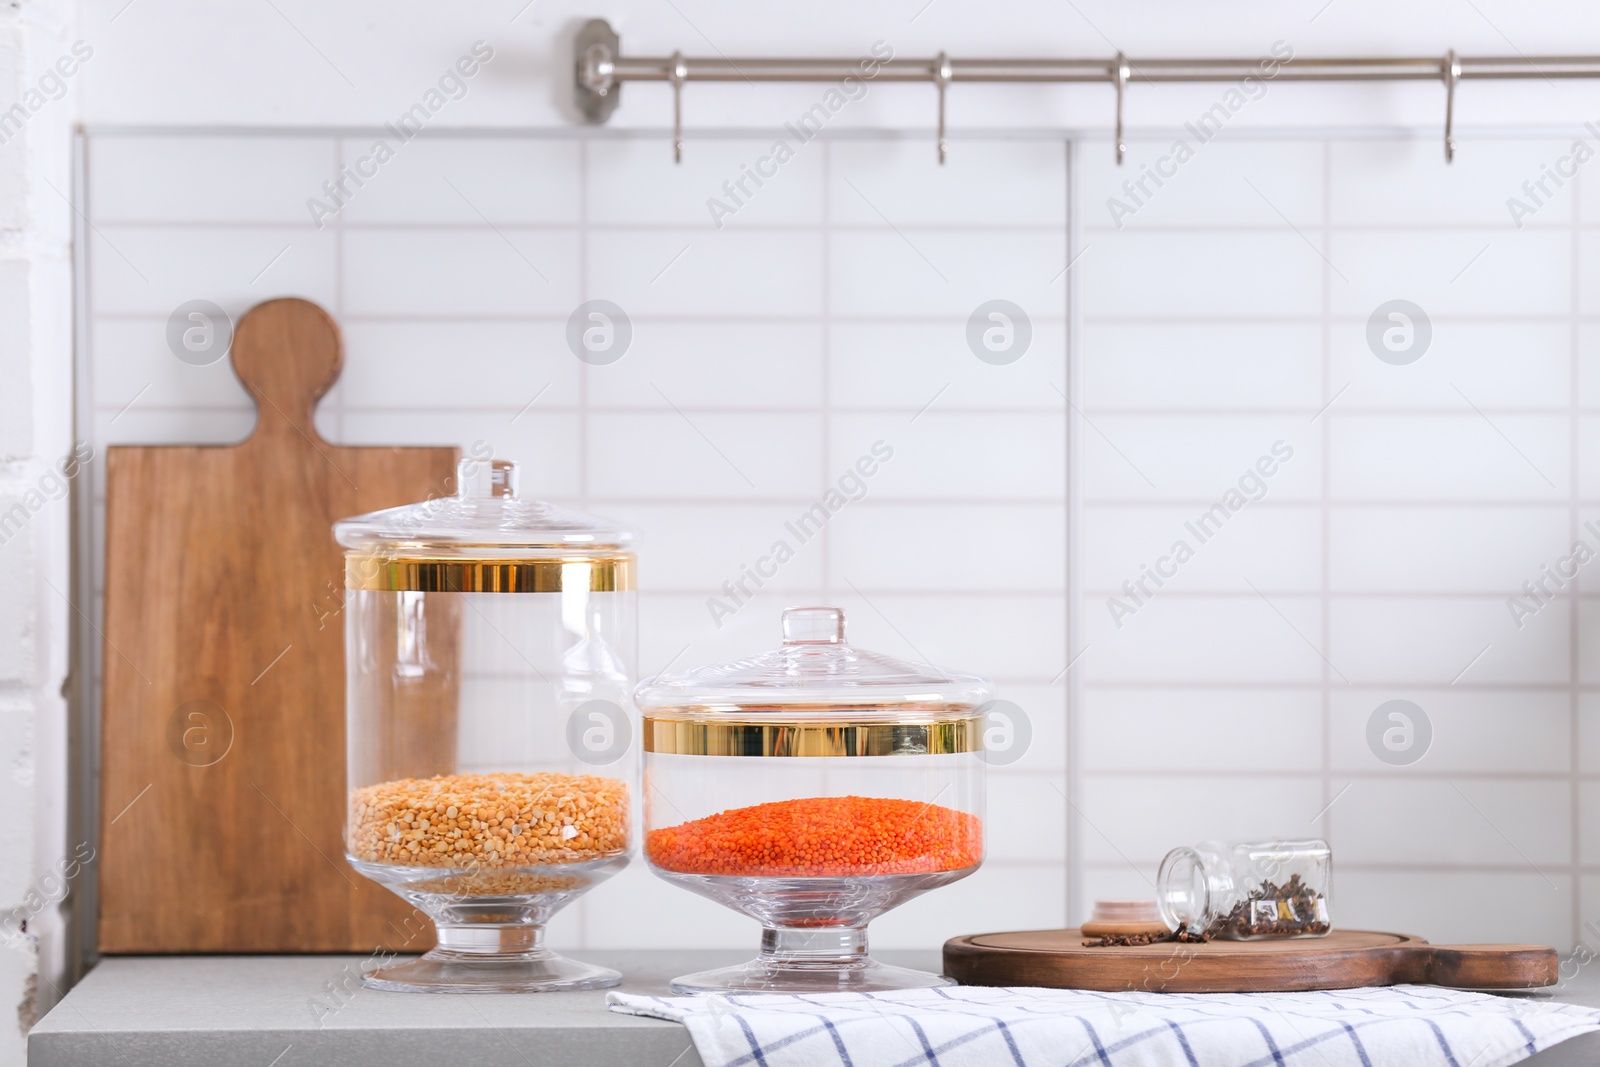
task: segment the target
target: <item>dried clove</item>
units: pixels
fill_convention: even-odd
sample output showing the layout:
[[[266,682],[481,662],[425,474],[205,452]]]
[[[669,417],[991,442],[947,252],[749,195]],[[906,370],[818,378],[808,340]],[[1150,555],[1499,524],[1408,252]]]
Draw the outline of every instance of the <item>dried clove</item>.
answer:
[[[1083,942],[1084,947],[1132,947],[1166,943],[1204,943],[1212,939],[1206,932],[1192,933],[1181,926],[1178,930],[1155,934],[1141,933],[1108,935]]]
[[[1268,880],[1237,903],[1227,915],[1217,917],[1205,931],[1208,936],[1238,939],[1272,938],[1326,934],[1330,929],[1325,896],[1304,883],[1297,872],[1282,887]]]

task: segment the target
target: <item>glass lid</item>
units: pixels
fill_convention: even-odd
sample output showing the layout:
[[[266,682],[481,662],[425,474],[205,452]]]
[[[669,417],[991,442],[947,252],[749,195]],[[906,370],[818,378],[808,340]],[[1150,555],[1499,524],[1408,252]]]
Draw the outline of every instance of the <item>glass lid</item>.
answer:
[[[509,460],[464,458],[457,464],[457,494],[343,519],[334,524],[334,536],[343,547],[391,557],[409,557],[432,554],[477,557],[518,557],[528,555],[611,556],[631,554],[633,534],[616,523],[548,503],[518,496],[518,466]]]
[[[637,704],[646,715],[677,718],[740,719],[755,713],[784,718],[863,720],[862,709],[871,710],[871,718],[904,721],[970,717],[994,694],[987,679],[926,664],[915,664],[845,644],[844,611],[831,607],[788,608],[782,615],[782,646],[745,659],[657,677],[641,684],[634,693]]]

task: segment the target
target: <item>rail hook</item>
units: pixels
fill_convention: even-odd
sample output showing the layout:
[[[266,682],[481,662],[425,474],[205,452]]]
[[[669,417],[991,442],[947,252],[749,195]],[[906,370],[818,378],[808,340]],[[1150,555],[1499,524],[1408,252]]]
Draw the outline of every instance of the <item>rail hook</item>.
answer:
[[[1443,68],[1443,75],[1447,93],[1444,138],[1445,156],[1447,163],[1453,163],[1456,145],[1453,130],[1454,104],[1456,87],[1461,75],[1461,62],[1455,51],[1451,48],[1446,55]]]
[[[1116,162],[1119,166],[1123,164],[1126,148],[1124,133],[1124,101],[1126,85],[1131,73],[1130,66],[1124,54],[1119,51],[1114,62],[1113,78],[1116,91],[1115,141]]]
[[[938,161],[941,166],[945,163],[949,145],[946,130],[946,89],[953,76],[952,64],[945,52],[940,52],[935,60],[933,78],[938,91],[938,108],[937,139]]]
[[[687,76],[687,66],[681,52],[674,52],[669,60],[668,79],[673,89],[673,146],[675,163],[681,164],[683,149],[682,116],[682,88]]]

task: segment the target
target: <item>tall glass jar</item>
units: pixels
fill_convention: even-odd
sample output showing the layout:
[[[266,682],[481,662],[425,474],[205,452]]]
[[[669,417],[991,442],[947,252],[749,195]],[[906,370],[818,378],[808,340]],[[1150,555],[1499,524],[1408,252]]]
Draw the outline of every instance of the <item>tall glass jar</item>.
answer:
[[[948,984],[939,976],[883,965],[867,956],[866,926],[874,917],[921,893],[972,874],[984,858],[984,770],[980,706],[992,695],[988,683],[978,677],[900,661],[845,645],[843,612],[833,608],[794,608],[783,613],[781,648],[748,659],[656,678],[636,690],[644,729],[646,857],[657,875],[757,919],[763,927],[760,955],[750,963],[676,978],[673,991],[877,991]]]
[[[346,551],[346,623],[348,776],[347,860],[357,871],[394,891],[434,920],[438,946],[420,958],[367,973],[366,985],[389,990],[499,992],[592,988],[617,984],[618,972],[560,957],[544,946],[544,927],[555,911],[627,865],[632,835],[630,786],[635,778],[630,695],[636,656],[635,558],[631,533],[609,522],[519,496],[514,463],[465,459],[460,466],[457,495],[342,520],[334,531]]]
[[[1323,936],[1331,930],[1328,902],[1331,886],[1331,850],[1325,840],[1309,839],[1229,843],[1212,841],[1171,850],[1162,861],[1157,878],[1157,906],[1168,928],[1232,941]]]

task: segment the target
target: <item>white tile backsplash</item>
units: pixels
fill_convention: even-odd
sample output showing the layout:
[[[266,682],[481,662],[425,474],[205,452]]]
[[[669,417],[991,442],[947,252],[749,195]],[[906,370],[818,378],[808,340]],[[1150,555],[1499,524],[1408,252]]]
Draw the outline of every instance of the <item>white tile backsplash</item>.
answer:
[[[765,582],[770,590],[794,595],[823,587],[823,549],[818,543],[796,545],[796,539],[785,527],[801,509],[797,505],[780,503],[690,504],[680,501],[646,502],[628,498],[617,499],[591,498],[593,511],[626,524],[638,534],[641,557],[640,581],[657,590],[690,591],[719,591],[724,582],[736,581],[763,558],[772,555],[774,544],[782,539],[795,553]]]
[[[338,386],[345,397],[358,398],[365,407],[425,410],[444,408],[479,410],[487,407],[505,410],[512,416],[538,397],[522,418],[536,419],[551,408],[572,408],[581,402],[581,366],[566,347],[563,322],[474,320],[401,322],[363,319],[344,323],[345,362]],[[452,368],[449,374],[438,373],[442,364]]]
[[[1247,589],[1237,596],[1167,596],[1161,590],[1141,603],[1119,593],[1114,609],[1111,595],[1083,597],[1083,638],[1087,646],[1079,670],[1087,682],[1192,684],[1198,687],[1233,683],[1270,684],[1318,681],[1322,676],[1326,656],[1318,598],[1302,594],[1265,594]]]
[[[837,230],[829,240],[830,311],[839,317],[903,317],[915,319],[955,319],[964,324],[981,303],[1002,298],[1019,306],[1035,322],[1061,317],[1065,312],[1063,270],[1067,263],[1064,232],[1044,227],[1023,231],[908,227],[897,220],[892,202],[887,202],[880,230]]]
[[[634,324],[632,343],[623,357],[614,364],[586,368],[589,402],[599,407],[671,409],[664,397],[680,398],[697,408],[720,407],[732,410],[787,408],[814,409],[822,407],[824,330],[820,323],[790,323],[780,328],[758,319],[747,322],[677,322],[645,320]],[[558,329],[549,358],[576,366]]]
[[[1578,442],[1577,451],[1579,463],[1579,494],[1586,503],[1600,499],[1600,416],[1585,414],[1575,419]]]
[[[144,445],[191,444],[224,445],[237,443],[248,437],[256,422],[254,409],[249,407],[230,409],[194,408],[141,408],[133,395],[114,404],[98,405],[94,416],[93,439],[96,448],[117,445]],[[103,484],[97,482],[99,495],[103,495]]]
[[[658,500],[680,498],[758,498],[815,499],[821,496],[816,457],[820,447],[821,423],[816,417],[806,415],[668,411],[664,412],[596,413],[586,420],[590,491],[600,495]],[[680,408],[690,399],[682,394],[668,399]]]
[[[166,339],[167,321],[157,315],[126,318],[100,319],[91,324],[97,406],[107,407],[113,416],[130,400],[137,397],[136,404],[149,408],[245,408],[253,403],[226,359],[201,367],[175,359]]]
[[[1573,763],[1571,699],[1566,692],[1512,688],[1476,689],[1460,684],[1425,688],[1366,688],[1333,692],[1330,699],[1329,762],[1336,772],[1391,775],[1402,778],[1415,774],[1464,774],[1565,775]],[[1379,760],[1367,744],[1368,723],[1383,704],[1395,699],[1410,700],[1428,716],[1432,740],[1424,755],[1411,767],[1393,767]]]
[[[1179,162],[1172,139],[1131,139],[1122,167],[1086,167],[1081,201],[1084,227],[1089,231],[1189,226],[1202,219],[1212,227],[1284,228],[1285,221],[1304,228],[1319,225],[1323,214],[1323,143],[1282,139],[1259,141],[1218,139],[1196,147],[1191,158]]]
[[[186,223],[223,222],[235,226],[247,222],[287,223],[311,227],[315,221],[305,202],[308,197],[322,196],[322,183],[335,177],[337,155],[334,144],[327,137],[198,137],[186,135],[96,138],[91,164],[97,174],[116,175],[115,181],[97,183],[92,206],[97,225],[160,222]]]
[[[436,140],[420,139],[400,145],[390,160],[377,166],[378,173],[353,190],[339,217],[345,225],[394,224],[446,224],[502,227],[521,224],[576,225],[581,214],[581,147],[575,143],[543,140],[453,138]],[[342,145],[343,163],[354,171],[361,160],[372,155],[372,142],[364,138],[347,138]],[[324,196],[315,188],[304,194]],[[374,170],[374,163],[365,163],[363,169]]]
[[[1113,233],[1087,232],[1079,263],[1083,312],[1088,322],[1107,317],[1142,319],[1232,319],[1310,317],[1319,313],[1325,251],[1318,245],[1285,226],[1282,232],[1221,230],[1144,232],[1131,229]]]
[[[1537,139],[1474,141],[1470,161],[1462,157],[1447,163],[1435,142],[1408,140],[1331,142],[1329,146],[1329,214],[1333,225],[1409,228],[1428,226],[1505,226],[1512,221],[1506,206],[1507,197],[1527,198],[1521,187],[1524,181],[1540,179],[1545,165],[1552,165],[1570,150],[1571,142]],[[1571,182],[1545,203],[1527,224],[1560,225],[1572,221]]]
[[[919,596],[871,591],[871,575],[839,572],[833,582],[848,591],[835,596],[849,614],[854,641],[908,660],[952,665],[1000,682],[1051,683],[1065,666],[1065,606],[1059,596],[998,594],[964,597],[935,592]]]
[[[1238,840],[1318,835],[1321,824],[1312,822],[1326,803],[1319,782],[1307,776],[1273,775],[1242,777],[1214,775],[1196,776],[1165,772],[1157,774],[1108,777],[1087,773],[1079,783],[1079,845],[1084,862],[1102,867],[1131,866],[1153,878],[1161,857],[1172,847],[1208,839]]]
[[[998,861],[991,857],[976,873],[956,883],[916,898],[871,924],[871,945],[886,948],[926,948],[940,945],[951,937],[1002,929],[1050,929],[1062,927],[1066,921],[1066,880],[1062,864],[1045,862],[1021,864]]]
[[[1600,772],[1600,704],[1584,689],[1600,684],[1600,601],[1574,603],[1572,582],[1530,600],[1523,589],[1573,550],[1600,493],[1600,378],[1590,322],[1600,243],[1575,225],[1577,204],[1596,202],[1591,182],[1565,189],[1519,230],[1505,201],[1569,147],[1544,137],[1494,141],[1446,166],[1434,138],[1335,138],[1315,143],[1277,137],[1206,145],[1117,227],[1106,204],[1167,150],[1160,142],[1134,143],[1124,168],[1092,152],[1081,155],[1082,307],[1075,434],[1077,647],[1074,773],[1083,811],[1073,858],[1078,919],[1094,895],[1147,893],[1161,850],[1180,842],[1231,834],[1327,835],[1335,848],[1335,921],[1465,940],[1575,941],[1574,885],[1600,857],[1593,784],[1577,777]],[[1296,449],[1260,501],[1244,505],[1203,545],[1183,526],[1225,491],[1250,454],[1280,437]],[[1369,318],[1393,298],[1421,305],[1430,346],[1408,365],[1381,360],[1368,343]],[[1394,698],[1422,708],[1432,739],[1413,764],[1384,763],[1368,738],[1373,714]],[[1162,585],[1143,571],[1165,554],[1169,571]],[[1196,553],[1172,569],[1178,538]],[[1433,893],[1444,878],[1460,892]]]
[[[578,255],[578,231],[479,227],[470,229],[412,230],[353,230],[343,235],[344,304],[349,315],[370,317],[445,316],[469,318],[547,316],[563,321],[579,302],[579,282],[569,266]]]
[[[1463,398],[1457,412],[1424,415],[1344,415],[1331,419],[1330,494],[1342,499],[1384,499],[1399,502],[1438,500],[1557,501],[1567,498],[1572,467],[1571,420],[1564,415],[1487,414],[1482,409],[1489,396]]]
[[[1022,754],[1003,770],[1047,776],[1064,790],[1066,782],[1067,728],[1066,687],[1060,683],[1023,683],[1004,681],[997,685],[998,698],[1011,706],[1001,710],[1015,720],[1020,712],[1027,720],[1028,740]],[[1021,728],[1013,724],[1010,743],[1015,745],[1023,735]]]
[[[1518,629],[1502,597],[1353,597],[1335,599],[1330,606],[1329,658],[1351,682],[1448,685],[1462,679],[1478,684],[1558,684],[1567,678],[1570,665],[1570,613],[1557,610],[1541,611]]]
[[[1056,141],[962,139],[962,151],[950,153],[942,165],[929,168],[930,145],[922,140],[851,141],[838,144],[831,152],[828,192],[831,214],[837,224],[879,228],[886,218],[894,225],[948,226],[958,224],[979,227],[1028,226],[1063,233],[1067,217],[1065,145]]]
[[[643,947],[667,949],[697,946],[746,950],[754,957],[760,942],[760,925],[721,904],[666,882],[640,862],[629,866],[557,915],[549,936],[554,949],[630,949]]]
[[[865,575],[872,589],[911,591],[926,588],[928,574],[943,574],[945,589],[973,594],[992,591],[1066,593],[1065,513],[1055,504],[996,504],[980,509],[955,509],[943,504],[903,504],[865,499],[838,514],[830,525],[832,566],[841,574]]]
[[[581,494],[581,419],[575,412],[536,413],[537,407],[518,419],[514,410],[500,408],[491,413],[468,411],[389,411],[348,408],[341,414],[325,405],[318,411],[317,428],[323,437],[338,444],[355,445],[452,444],[469,453],[476,443],[487,443],[497,456],[519,457],[522,490],[543,498],[575,498]]]
[[[1303,408],[1312,414],[1323,405],[1320,363],[1322,332],[1316,323],[1096,322],[1084,325],[1081,364],[1084,408],[1092,415],[1099,409],[1190,409],[1195,408],[1252,409]]]
[[[1477,869],[1448,876],[1461,891],[1439,892],[1441,875],[1438,869],[1414,872],[1365,866],[1354,870],[1335,867],[1332,912],[1334,922],[1358,929],[1381,929],[1408,932],[1427,929],[1427,939],[1436,944],[1469,944],[1491,942],[1564,945],[1581,936],[1593,946],[1595,934],[1573,934],[1573,878],[1565,871],[1553,870],[1546,876],[1525,868],[1505,871]]]
[[[1575,270],[1579,277],[1592,280],[1600,269],[1600,234],[1591,228],[1578,231]],[[1577,300],[1579,313],[1589,316],[1600,314],[1600,295],[1596,294],[1594,285],[1579,288]],[[1591,220],[1597,216],[1590,215]]]
[[[1366,320],[1380,304],[1402,297],[1419,305],[1430,317],[1494,315],[1504,317],[1567,314],[1573,306],[1572,236],[1568,233],[1543,230],[1509,231],[1502,225],[1492,229],[1392,230],[1339,230],[1334,236],[1329,257],[1338,275],[1330,289],[1332,314]]]
[[[834,418],[828,472],[843,472],[881,440],[894,454],[883,462],[870,484],[875,499],[932,498],[954,502],[965,499],[999,498],[1043,501],[1060,499],[1065,482],[1065,418],[1061,413],[1027,412],[977,414],[941,412],[940,399],[929,398],[931,405],[925,411],[890,415],[842,414]]]
[[[1177,689],[1129,687],[1125,688],[1092,688],[1085,696],[1078,718],[1082,765],[1098,772],[1185,772],[1200,767],[1222,774],[1255,771],[1265,765],[1287,772],[1317,772],[1322,763],[1322,696],[1311,689]]]
[[[1249,592],[1246,578],[1263,591],[1318,593],[1322,584],[1322,515],[1316,505],[1297,503],[1244,509],[1229,519],[1225,527],[1202,544],[1190,528],[1208,510],[1202,505],[1101,506],[1095,509],[1095,521],[1082,532],[1083,589],[1101,595],[1125,595],[1122,583],[1141,580],[1147,567],[1178,571],[1158,591],[1183,595],[1211,592]],[[1174,551],[1181,542],[1194,551],[1193,558],[1177,567]],[[1154,581],[1146,580],[1147,586],[1155,591]]]
[[[1054,775],[1020,771],[1013,767],[993,768],[989,774],[986,827],[986,857],[997,862],[1064,862],[1066,843],[1066,808],[1063,802],[1064,782]]]
[[[1358,780],[1337,802],[1329,813],[1340,834],[1340,858],[1352,863],[1495,865],[1544,875],[1572,862],[1572,809],[1570,787],[1565,781],[1451,779]]]
[[[1065,405],[1061,391],[1067,380],[1066,322],[1030,318],[1031,341],[1013,363],[999,365],[974,360],[965,319],[934,322],[834,322],[828,334],[830,403],[840,410],[893,407],[915,413],[931,402],[947,407],[1060,410]]]
[[[1600,407],[1600,324],[1590,321],[1581,321],[1577,327],[1577,351],[1575,359],[1578,379],[1577,386],[1578,403],[1587,408]]]
[[[1536,319],[1467,322],[1442,318],[1430,321],[1433,335],[1428,348],[1414,364],[1395,365],[1375,359],[1366,339],[1366,321],[1338,321],[1329,330],[1332,384],[1336,390],[1349,385],[1334,410],[1416,408],[1458,411],[1467,406],[1467,397],[1484,410],[1498,415],[1499,409],[1531,407],[1565,411],[1572,399],[1572,325],[1567,322]]]
[[[666,140],[645,138],[598,141],[587,143],[587,206],[589,222],[604,226],[681,226],[713,232],[720,227],[733,231],[753,226],[818,227],[824,220],[824,152],[813,146],[798,152],[780,166],[760,161],[770,155],[773,138],[701,141],[676,164]],[[775,171],[769,178],[759,171]]]
[[[721,584],[686,593],[654,592],[641,574],[640,617],[640,674],[647,677],[666,670],[730,660],[775,646],[781,639],[778,618],[783,608],[798,603],[813,603],[824,598],[821,588],[798,592],[772,586],[758,590],[754,597],[742,603],[734,615],[714,617],[707,604]],[[851,618],[853,639],[855,619]]]
[[[661,137],[540,139],[508,132],[410,142],[320,230],[304,204],[365,141],[318,130],[245,138],[189,133],[94,135],[90,148],[89,398],[94,444],[237,442],[254,417],[227,365],[187,367],[166,351],[165,319],[180,302],[208,298],[235,315],[276,294],[316,299],[342,322],[347,366],[316,418],[327,439],[349,444],[488,443],[521,461],[532,493],[632,522],[642,532],[641,671],[734,658],[775,644],[777,611],[799,601],[840,603],[860,646],[989,674],[1030,719],[1030,749],[991,776],[989,862],[977,875],[906,905],[873,925],[875,945],[928,947],[960,933],[1081,921],[1095,896],[1145,895],[1165,849],[1207,837],[1327,834],[1336,848],[1336,921],[1460,941],[1501,939],[1570,945],[1581,933],[1575,892],[1600,902],[1600,600],[1561,595],[1520,622],[1508,601],[1564,554],[1600,506],[1600,309],[1600,242],[1574,220],[1600,218],[1600,185],[1581,178],[1517,230],[1504,202],[1564,148],[1546,137],[1482,142],[1445,167],[1435,138],[1219,138],[1158,186],[1147,176],[1171,144],[1135,138],[1125,165],[1046,137],[968,138],[941,168],[926,138],[843,139],[806,144],[716,226],[711,207],[771,146],[763,134],[697,141],[678,166]],[[571,947],[755,946],[756,926],[635,866],[558,917],[551,941]],[[894,452],[747,605],[717,621],[706,604],[881,441]],[[585,367],[566,349],[567,318],[582,300],[622,304],[635,332],[620,362]],[[1379,361],[1366,345],[1367,318],[1394,297],[1421,304],[1433,330],[1429,350],[1408,366]],[[1027,354],[1007,366],[979,361],[968,346],[968,318],[992,298],[1021,305],[1033,330]],[[1433,740],[1414,765],[1383,764],[1367,744],[1369,717],[1390,698],[1424,708]],[[1294,451],[1256,489],[1242,479],[1279,440]],[[1143,575],[1182,540],[1195,550],[1159,587]],[[1142,180],[1142,204],[1117,227],[1106,202]],[[1209,511],[1218,530],[1202,542],[1188,527]]]
[[[1323,440],[1306,415],[1269,412],[1132,415],[1097,413],[1082,408],[1075,414],[1083,457],[1081,480],[1084,496],[1092,500],[1109,499],[1155,501],[1177,500],[1201,502],[1197,512],[1223,500],[1231,489],[1276,502],[1314,500],[1320,496],[1323,479]],[[1239,481],[1253,472],[1264,475],[1265,492],[1248,485],[1240,491]]]
[[[164,320],[180,305],[201,298],[221,307],[236,320],[257,303],[280,296],[296,296],[334,307],[339,294],[335,236],[331,230],[264,228],[242,224],[226,228],[194,228],[181,226],[97,225],[88,243],[89,281],[96,315],[139,315]]]
[[[784,232],[739,230],[731,227],[724,230],[599,230],[589,233],[586,248],[588,286],[591,297],[614,301],[635,318],[688,316],[707,319],[817,316],[822,310],[823,268],[823,237],[815,230]]]
[[[1521,595],[1523,582],[1540,578],[1541,567],[1555,563],[1571,549],[1571,516],[1565,506],[1538,504],[1514,507],[1468,506],[1415,507],[1396,504],[1335,509],[1329,517],[1330,588],[1341,593],[1490,593],[1506,596]]]

